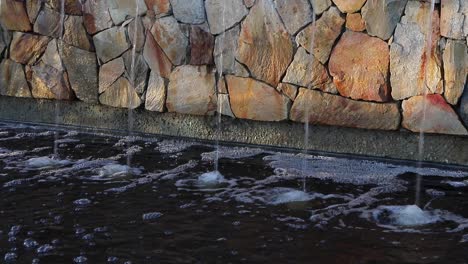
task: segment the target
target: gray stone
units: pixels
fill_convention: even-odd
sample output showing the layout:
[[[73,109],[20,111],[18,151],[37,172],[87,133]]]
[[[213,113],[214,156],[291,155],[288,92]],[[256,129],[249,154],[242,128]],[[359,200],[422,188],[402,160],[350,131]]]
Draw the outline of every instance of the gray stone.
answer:
[[[274,0],[276,7],[281,18],[286,28],[291,35],[295,35],[298,31],[313,20],[313,13],[312,9],[308,0]]]
[[[449,38],[458,39],[465,39],[468,35],[468,2],[465,0],[443,0],[441,4],[441,21],[440,25],[441,29],[441,35]]]
[[[50,39],[48,37],[19,32],[13,33],[13,38],[10,45],[10,58],[15,61],[22,64],[34,64],[43,53],[47,47],[48,43]]]
[[[179,21],[183,23],[192,24],[201,24],[206,21],[205,15],[204,0],[170,0],[175,18]]]
[[[125,74],[130,83],[134,87],[136,92],[141,95],[145,91],[146,87],[146,82],[149,70],[149,68],[145,61],[143,55],[136,53],[134,56],[132,50],[130,50],[123,54],[122,58],[124,59],[125,69],[126,69]]]
[[[28,16],[31,23],[32,24],[34,24],[37,17],[41,8],[42,2],[37,0],[26,0],[26,7]]]
[[[460,109],[459,107],[460,116],[465,125],[466,128],[468,128],[468,85],[466,85],[464,91],[464,92],[460,101]]]
[[[214,54],[215,64],[218,72],[223,73],[230,74],[234,74],[236,70],[236,63],[235,56],[238,43],[238,39],[240,30],[238,26],[237,26],[217,36],[215,40]]]
[[[332,7],[325,12],[324,12],[321,18],[298,33],[296,38],[296,42],[306,49],[309,53],[313,54],[323,65],[327,62],[333,46],[336,40],[341,33],[345,20],[339,11],[336,7]]]
[[[212,115],[216,109],[216,101],[215,78],[214,73],[210,72],[206,66],[199,66],[186,65],[177,67],[171,74],[168,87],[166,105],[169,112],[173,112],[196,115]]]
[[[59,13],[49,8],[44,7],[38,15],[34,25],[34,32],[38,33],[38,34],[47,36],[55,38],[60,38],[61,28],[61,17]]]
[[[152,71],[160,76],[165,78],[169,78],[172,68],[172,63],[164,52],[161,48],[157,43],[152,34],[148,30],[143,53],[144,58],[148,65],[151,70]]]
[[[164,112],[166,97],[167,92],[166,91],[166,80],[161,77],[153,72],[151,72],[149,80],[148,87],[146,95],[145,108],[150,111]]]
[[[89,34],[94,34],[101,31],[112,27],[113,23],[109,10],[108,6],[108,2],[102,1],[86,1],[83,6],[83,15],[84,25],[86,29]]]
[[[104,63],[116,58],[122,54],[131,47],[129,43],[128,43],[125,31],[125,28],[117,27],[113,27],[97,34],[93,38],[95,47],[98,58]]]
[[[3,61],[0,65],[0,95],[6,96],[23,97],[31,97],[31,93],[28,84],[26,80],[25,73],[22,65],[11,60],[8,59]]]
[[[332,5],[331,0],[309,0],[313,8],[313,10],[316,15],[320,15],[321,14],[325,11]]]
[[[244,4],[242,0],[206,0],[205,3],[207,17],[210,28],[211,33],[216,35],[221,33],[232,27],[236,24],[240,22],[248,13],[248,11]]]
[[[107,63],[101,66],[99,70],[99,93],[102,93],[109,87],[118,79],[123,75],[125,71],[125,67],[123,59],[120,57]]]
[[[187,58],[187,51],[189,44],[187,35],[185,35],[177,21],[174,17],[170,16],[161,18],[156,21],[151,29],[151,33],[158,44],[164,52],[174,65],[180,65],[186,62]]]
[[[133,48],[134,44],[136,48],[136,52],[141,52],[143,49],[145,42],[145,29],[143,25],[141,17],[136,17],[138,18],[133,18],[133,20],[129,23],[128,28],[128,35],[130,42]]]
[[[114,107],[134,109],[139,107],[142,103],[142,102],[139,96],[126,78],[120,77],[117,81],[112,84],[104,93],[99,96],[100,103],[106,105]]]
[[[64,44],[61,50],[62,59],[67,72],[71,87],[75,93],[77,98],[85,102],[92,103],[96,103],[98,96],[98,72],[97,67],[96,54],[88,51],[82,50],[72,46]]]
[[[228,94],[218,94],[218,110],[217,108],[218,113],[223,114],[221,115],[229,116],[235,118],[235,117],[231,109],[230,103],[229,96]]]
[[[147,8],[146,4],[144,0],[107,0],[109,1],[108,6],[109,4],[109,12],[114,23],[114,24],[119,25],[123,23],[128,17],[133,17],[137,14],[140,16],[146,13]]]
[[[66,16],[64,23],[64,30],[63,41],[68,44],[88,51],[94,51],[94,47],[91,41],[88,36],[83,24],[83,18],[80,16]]]
[[[73,100],[75,96],[71,88],[67,78],[67,74],[43,63],[39,63],[31,67],[31,81],[30,79],[31,87],[31,91],[34,98],[56,99],[61,100]]]
[[[392,35],[398,22],[399,22],[404,10],[408,0],[368,0],[362,9],[362,16],[366,23],[366,27],[368,34],[372,36],[376,36],[384,40],[389,39]]]
[[[462,94],[465,87],[468,73],[468,48],[464,41],[449,40],[447,42],[443,55],[444,74],[445,90],[444,95],[447,102],[453,105],[457,104]]]
[[[55,68],[56,69],[60,71],[64,71],[64,67],[58,49],[58,43],[56,39],[52,39],[48,44],[48,45],[44,53],[41,58],[41,61],[45,64]]]
[[[195,65],[213,65],[214,61],[213,60],[213,53],[215,40],[213,35],[209,31],[208,27],[205,23],[201,25],[192,25],[190,32],[190,64]]]

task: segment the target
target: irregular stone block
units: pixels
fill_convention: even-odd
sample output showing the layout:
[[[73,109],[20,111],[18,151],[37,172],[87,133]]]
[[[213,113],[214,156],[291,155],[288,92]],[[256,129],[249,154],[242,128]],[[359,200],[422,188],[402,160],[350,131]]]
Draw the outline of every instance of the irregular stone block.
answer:
[[[42,5],[42,1],[34,0],[26,0],[26,8],[29,19],[31,24],[34,24],[36,19],[38,15]]]
[[[147,7],[144,0],[109,0],[109,12],[114,23],[114,24],[119,25],[121,24],[129,17],[141,16],[145,14],[147,10]]]
[[[298,31],[313,20],[313,12],[308,0],[274,0],[276,7],[281,18],[286,28],[291,35],[295,35]]]
[[[60,13],[56,12],[49,8],[44,7],[39,13],[36,19],[34,26],[34,32],[38,33],[38,34],[47,36],[59,39],[61,31],[62,19]]]
[[[342,13],[354,13],[358,11],[359,11],[366,1],[367,0],[332,0]]]
[[[462,95],[467,82],[466,82],[468,74],[468,48],[464,41],[457,41],[448,39],[443,55],[445,90],[444,95],[447,102],[453,105],[456,105]]]
[[[129,23],[128,28],[128,36],[132,45],[132,50],[134,45],[136,48],[136,52],[140,52],[143,50],[145,42],[145,29],[142,22],[141,17],[136,17]]]
[[[45,64],[40,63],[31,67],[31,91],[34,98],[54,99],[63,100],[73,100],[75,96],[69,84],[66,73],[58,70],[52,67]]]
[[[468,133],[466,129],[459,120],[457,115],[453,109],[445,101],[442,96],[438,94],[412,97],[410,99],[403,101],[402,107],[403,111],[403,119],[402,126],[407,129],[414,132],[435,133],[449,134],[464,135],[468,135]]]
[[[408,0],[400,0],[396,1],[392,0],[368,0],[365,5],[362,9],[362,15],[366,23],[367,32],[372,36],[376,36],[384,40],[389,39],[392,35],[398,22],[399,22],[404,10]]]
[[[104,93],[99,96],[100,103],[106,105],[114,107],[123,108],[135,109],[139,107],[142,102],[139,96],[126,78],[121,77],[109,87],[107,89]]]
[[[86,1],[83,6],[83,19],[84,25],[86,29],[89,34],[94,34],[103,30],[110,28],[113,24],[108,7],[108,4],[104,1]]]
[[[351,13],[353,14],[348,13],[346,17],[346,28],[347,28],[353,31],[360,32],[365,30],[366,28],[366,24],[362,17],[360,13]]]
[[[266,84],[250,78],[244,78],[228,75],[226,79],[232,111],[237,118],[265,121],[281,121],[288,118],[289,103],[289,99],[285,96],[281,94],[274,88]]]
[[[298,94],[291,109],[290,120],[306,123],[307,120],[311,124],[339,126],[370,129],[395,130],[399,128],[400,120],[401,119],[397,104],[393,103],[377,103],[351,100],[337,95],[333,95],[314,90],[304,89],[300,89]]]
[[[62,4],[63,2],[63,7],[65,14],[78,16],[82,15],[82,8],[81,1],[79,0],[35,0],[37,1],[41,1],[45,2],[46,6],[60,13],[62,12]]]
[[[198,66],[184,65],[176,68],[172,73],[170,77],[170,81],[168,87],[166,105],[169,112],[175,112],[184,114],[201,115],[212,115],[216,109],[216,102],[217,98],[215,88],[215,78],[214,73],[210,72],[206,66]]]
[[[320,15],[321,14],[325,11],[332,5],[331,0],[309,0],[313,8],[313,10],[316,15]]]
[[[464,92],[460,101],[460,105],[459,110],[460,116],[464,123],[465,123],[465,127],[468,128],[468,88],[465,87]]]
[[[11,60],[8,59],[3,61],[0,65],[0,95],[6,96],[21,97],[31,97],[31,93],[26,79],[24,70],[22,65]]]
[[[125,28],[119,27],[113,27],[97,34],[93,38],[95,47],[98,58],[104,63],[116,58],[122,54],[130,48],[130,44],[128,43],[125,31]]]
[[[254,77],[276,87],[292,59],[293,55],[293,45],[290,38],[271,0],[257,0],[257,3],[251,9],[249,14],[243,22],[238,43],[237,60],[247,66]]]
[[[248,11],[244,4],[242,0],[206,0],[205,3],[207,17],[211,33],[215,35],[225,32],[225,31],[241,21],[248,13]]]
[[[244,0],[244,3],[247,8],[251,8],[255,3],[255,0]]]
[[[213,56],[214,44],[215,40],[213,36],[209,31],[208,26],[192,25],[190,33],[190,45],[191,43],[190,50],[191,48],[190,64],[195,65],[211,65],[214,63]]]
[[[204,0],[170,0],[174,15],[177,20],[183,23],[190,24],[200,24],[204,23],[206,19],[205,16]]]
[[[175,18],[171,16],[167,16],[169,17],[164,17],[157,20],[151,29],[151,33],[158,44],[163,50],[164,52],[174,65],[180,65],[186,62],[187,58],[188,41],[188,37],[184,33]]]
[[[15,61],[22,64],[34,64],[43,53],[47,47],[48,43],[50,39],[47,37],[30,34],[27,33],[15,32],[10,46],[10,58]]]
[[[125,74],[130,83],[137,93],[141,95],[145,91],[147,83],[146,81],[148,76],[149,68],[144,59],[142,55],[137,53],[133,54],[133,50],[130,50],[124,53],[122,57],[124,60],[125,70],[126,68]]]
[[[169,14],[172,10],[169,0],[145,0],[145,2],[147,6],[148,9],[153,11],[154,12],[156,16],[161,16]]]
[[[151,72],[146,95],[145,108],[150,111],[164,112],[166,97],[167,92],[166,91],[166,84],[164,79],[158,75],[153,72]]]
[[[389,49],[387,43],[378,38],[368,36],[367,34],[347,31],[343,35],[333,50],[329,63],[330,74],[333,76],[334,82],[340,94],[353,99],[360,99],[370,101],[385,102],[391,100],[390,89],[387,77],[389,74]]]
[[[0,21],[3,26],[7,29],[13,31],[31,31],[32,29],[28,16],[25,6],[24,1],[12,0],[2,0],[0,3]]]
[[[430,10],[430,4],[416,1],[409,1],[405,11],[405,15],[397,26],[391,46],[390,51],[390,64],[392,93],[392,97],[397,100],[405,99],[411,96],[443,92],[442,74],[440,65],[441,61],[438,43],[440,38],[439,23],[439,16],[437,11],[433,12],[431,37],[427,33],[429,28],[427,24],[427,16]],[[428,57],[427,46],[431,47]],[[427,43],[430,38],[431,42],[430,45]]]
[[[54,68],[60,71],[64,71],[64,67],[62,63],[62,60],[59,53],[58,48],[57,41],[56,39],[52,39],[48,44],[46,49],[44,53],[41,58],[41,61],[45,64]]]
[[[223,114],[221,115],[229,116],[235,118],[235,117],[231,109],[230,103],[229,96],[228,94],[218,94],[218,110],[217,108],[218,113]]]
[[[99,92],[100,94],[104,92],[109,87],[118,79],[123,75],[125,71],[125,67],[123,59],[120,57],[107,63],[101,66],[99,70]]]
[[[169,78],[172,68],[172,63],[161,48],[154,39],[152,34],[148,30],[145,44],[143,54],[145,60],[152,72],[153,72],[164,78]]]
[[[341,16],[337,8],[332,7],[323,13],[322,17],[312,24],[308,26],[300,32],[298,34],[296,38],[296,42],[306,49],[309,53],[313,54],[323,65],[327,62],[334,43],[341,33],[345,20]]]
[[[299,88],[296,86],[291,84],[285,83],[280,83],[277,88],[277,90],[281,92],[293,101],[294,101],[297,95]]]
[[[234,74],[236,71],[236,65],[237,63],[235,59],[236,50],[238,45],[238,39],[240,31],[239,27],[237,26],[217,36],[215,40],[214,54],[214,58],[217,70],[219,73]]]
[[[441,35],[448,38],[459,39],[465,39],[468,35],[468,2],[465,0],[443,0],[441,4],[441,19],[440,23],[441,31]]]
[[[88,51],[82,50],[72,46],[64,44],[61,50],[61,56],[67,72],[71,87],[75,93],[77,98],[88,103],[96,103],[98,95],[98,76],[96,54]]]
[[[83,25],[83,18],[80,16],[67,16],[64,22],[64,30],[63,41],[68,44],[88,51],[94,51],[94,47],[92,42],[88,37],[87,33]]]

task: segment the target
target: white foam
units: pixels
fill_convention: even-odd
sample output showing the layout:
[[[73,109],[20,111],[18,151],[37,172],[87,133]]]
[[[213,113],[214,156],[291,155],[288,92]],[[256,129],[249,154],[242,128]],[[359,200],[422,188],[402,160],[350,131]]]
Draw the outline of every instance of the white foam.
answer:
[[[25,161],[25,165],[30,168],[44,168],[57,167],[64,166],[70,164],[70,161],[66,160],[61,160],[48,157],[39,157],[37,158],[31,158]]]
[[[443,182],[453,187],[458,188],[467,187],[468,185],[468,180],[464,180],[466,181],[447,181]]]
[[[195,142],[192,142],[180,140],[164,140],[162,141],[157,143],[158,147],[155,149],[162,153],[167,154],[177,153],[182,151],[196,144]]]
[[[218,185],[224,182],[225,180],[224,176],[218,171],[211,171],[213,172],[208,172],[203,174],[198,177],[198,184],[202,186],[211,186]]]
[[[99,169],[98,168],[99,177],[104,178],[111,178],[120,177],[128,175],[137,175],[141,174],[141,170],[140,170],[136,168],[132,168],[126,165],[114,164],[108,164]]]
[[[285,188],[278,188],[279,192],[271,197],[267,197],[267,203],[275,205],[297,202],[304,202],[312,200],[320,196],[321,195],[312,195],[300,190]]]
[[[379,206],[373,213],[374,220],[378,222],[384,220],[380,218],[385,218],[385,223],[387,220],[390,225],[405,226],[414,226],[425,225],[434,223],[438,222],[442,220],[439,216],[431,213],[431,212],[423,210],[416,205],[407,205],[403,206]]]

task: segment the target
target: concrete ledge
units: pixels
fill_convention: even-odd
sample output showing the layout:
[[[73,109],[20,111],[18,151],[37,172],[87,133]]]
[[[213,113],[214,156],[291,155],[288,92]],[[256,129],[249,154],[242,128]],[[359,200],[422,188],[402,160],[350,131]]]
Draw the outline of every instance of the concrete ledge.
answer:
[[[126,109],[113,108],[101,105],[92,105],[81,102],[54,101],[8,97],[0,97],[0,119],[11,121],[29,122],[33,123],[69,125],[93,128],[127,131],[128,127],[128,118],[129,114],[133,116],[133,131],[142,133],[191,138],[206,140],[219,140],[223,142],[231,142],[285,148],[304,149],[304,126],[298,123],[286,122],[275,123],[223,118],[219,138],[217,134],[217,126],[215,117],[181,115],[169,113],[160,114],[143,110],[135,110],[130,112]],[[418,161],[418,152],[419,134],[394,131],[379,131],[347,128],[320,126],[310,126],[309,150],[320,152],[358,155],[414,161]],[[425,134],[423,161],[457,165],[468,166],[468,137]]]

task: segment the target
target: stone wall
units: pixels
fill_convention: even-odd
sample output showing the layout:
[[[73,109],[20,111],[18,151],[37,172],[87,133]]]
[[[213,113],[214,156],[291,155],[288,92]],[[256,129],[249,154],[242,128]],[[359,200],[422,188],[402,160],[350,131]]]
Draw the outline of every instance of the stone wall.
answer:
[[[430,1],[402,0],[136,0],[64,0],[63,8],[60,0],[2,0],[0,8],[0,59],[0,95],[62,100],[79,100],[91,104],[102,104],[116,107],[196,115],[212,115],[218,112],[234,118],[264,121],[292,121],[326,125],[373,129],[468,135],[468,91],[467,84],[468,62],[468,2],[464,0],[439,0],[432,14]]]

